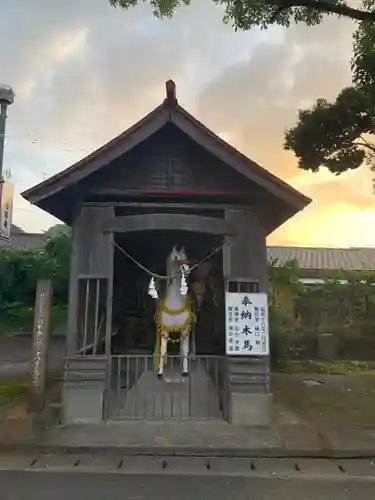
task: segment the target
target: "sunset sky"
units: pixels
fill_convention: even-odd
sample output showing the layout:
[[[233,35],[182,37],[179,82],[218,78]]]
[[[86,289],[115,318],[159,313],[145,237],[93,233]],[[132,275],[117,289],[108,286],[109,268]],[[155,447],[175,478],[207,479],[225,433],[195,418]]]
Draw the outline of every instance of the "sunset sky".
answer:
[[[300,171],[292,153],[282,150],[284,130],[295,123],[298,108],[309,106],[319,97],[332,99],[342,87],[350,83],[349,63],[354,24],[347,20],[329,18],[319,27],[294,26],[288,29],[274,28],[263,32],[256,30],[240,34],[222,23],[222,11],[208,0],[197,0],[189,7],[182,7],[172,20],[160,21],[152,17],[150,9],[144,4],[128,12],[111,8],[107,0],[34,0],[30,2],[2,0],[0,23],[0,80],[12,85],[16,93],[16,101],[9,110],[4,168],[10,168],[17,195],[15,200],[14,223],[29,231],[43,231],[57,221],[20,198],[20,192],[68,166],[120,133],[160,103],[164,96],[164,82],[171,77],[175,80],[180,104],[242,152],[314,200],[308,208],[278,229],[268,240],[273,244],[321,246],[375,246],[375,199],[372,192],[372,176],[367,167],[336,177],[325,171],[315,174]]]

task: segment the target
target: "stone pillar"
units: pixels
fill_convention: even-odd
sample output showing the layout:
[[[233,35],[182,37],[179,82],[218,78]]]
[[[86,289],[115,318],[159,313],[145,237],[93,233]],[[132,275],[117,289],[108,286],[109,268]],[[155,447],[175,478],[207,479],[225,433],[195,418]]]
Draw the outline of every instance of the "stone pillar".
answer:
[[[51,282],[47,280],[40,280],[37,284],[34,318],[33,338],[29,385],[28,411],[34,413],[40,412],[44,408],[46,395],[46,382],[48,363],[48,344],[50,332],[50,321],[51,307],[52,289]]]
[[[272,414],[272,396],[270,392],[270,356],[249,357],[245,356],[227,356],[228,415],[229,422],[237,425],[256,426],[267,426],[271,424]],[[223,267],[226,283],[233,281],[242,282],[253,282],[257,283],[258,292],[267,292],[268,272],[265,233],[256,212],[249,210],[235,210],[231,209],[226,211],[226,219],[229,220],[234,230],[232,234],[226,238]]]

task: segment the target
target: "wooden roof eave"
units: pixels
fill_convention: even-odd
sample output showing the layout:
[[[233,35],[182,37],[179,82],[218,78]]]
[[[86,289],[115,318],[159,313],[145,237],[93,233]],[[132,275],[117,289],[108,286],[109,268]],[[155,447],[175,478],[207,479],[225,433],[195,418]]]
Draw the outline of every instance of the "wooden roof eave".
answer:
[[[21,194],[25,199],[34,204],[38,204],[42,200],[49,197],[89,176],[144,141],[146,139],[158,130],[170,120],[170,111],[163,103],[130,128],[101,147],[71,166],[23,192]]]
[[[195,118],[183,108],[178,105],[172,110],[171,117],[171,121],[198,144],[251,181],[267,190],[278,198],[284,201],[295,209],[294,213],[306,207],[312,200],[295,189],[241,153],[218,136]]]
[[[246,157],[215,134],[178,104],[176,100],[169,101],[166,99],[163,103],[126,131],[72,166],[22,193],[23,197],[32,203],[37,205],[44,200],[73,185],[107,165],[112,161],[141,143],[168,123],[172,123],[205,149],[254,183],[264,188],[286,204],[293,214],[306,207],[311,200]]]

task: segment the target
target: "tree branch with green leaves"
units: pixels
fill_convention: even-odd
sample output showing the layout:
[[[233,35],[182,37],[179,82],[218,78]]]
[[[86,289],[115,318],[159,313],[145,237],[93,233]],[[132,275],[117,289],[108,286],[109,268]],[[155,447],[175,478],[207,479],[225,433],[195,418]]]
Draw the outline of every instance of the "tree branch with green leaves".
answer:
[[[343,0],[213,0],[214,3],[225,8],[224,21],[233,25],[236,30],[248,30],[255,27],[267,28],[271,25],[276,24],[287,27],[293,22],[315,25],[320,23],[325,15],[335,15],[361,21],[365,21],[375,23],[375,9],[365,1],[360,4],[360,8],[354,8],[350,3]],[[147,3],[152,6],[154,15],[160,18],[171,17],[181,5],[189,5],[192,0],[109,0],[113,6],[127,9],[141,3]]]
[[[375,172],[375,23],[361,22],[354,35],[353,56],[351,63],[353,85],[341,91],[334,102],[329,102],[325,99],[318,99],[311,109],[299,110],[297,124],[285,133],[285,149],[293,150],[298,159],[299,168],[316,172],[322,167],[326,167],[332,172],[338,175],[345,171],[358,168],[364,164],[369,165]],[[369,9],[374,9],[375,0],[366,0],[363,4]]]
[[[265,29],[274,24],[288,27],[293,23],[303,23],[309,26],[320,24],[326,15],[334,15],[358,21],[358,27],[355,33],[353,46],[354,54],[351,64],[353,73],[353,85],[342,90],[334,102],[329,102],[325,99],[318,99],[312,108],[299,111],[297,124],[286,132],[285,148],[295,152],[300,168],[317,172],[321,166],[327,167],[332,173],[339,174],[350,169],[356,169],[366,161],[375,171],[375,0],[362,0],[354,7],[352,2],[341,0],[212,0],[216,4],[225,8],[224,22],[231,24],[237,30],[248,30],[254,27]],[[142,2],[151,5],[155,16],[160,18],[171,17],[181,5],[189,5],[192,0],[109,0],[112,5],[128,9]]]
[[[361,90],[354,87],[349,87],[341,91],[334,103],[330,103],[324,99],[318,99],[316,103],[311,109],[299,111],[297,124],[286,132],[285,141],[285,149],[293,150],[298,159],[298,166],[302,169],[317,172],[323,166],[328,168],[332,173],[339,174],[345,171],[358,168],[366,161],[374,166],[375,142],[375,110],[372,98]]]

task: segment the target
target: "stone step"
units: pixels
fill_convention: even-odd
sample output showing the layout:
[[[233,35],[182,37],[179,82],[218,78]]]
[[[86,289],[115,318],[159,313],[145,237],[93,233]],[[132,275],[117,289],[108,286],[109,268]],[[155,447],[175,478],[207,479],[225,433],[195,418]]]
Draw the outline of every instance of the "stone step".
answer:
[[[189,377],[185,378],[176,370],[172,371],[167,370],[163,379],[159,379],[153,371],[144,372],[133,387],[128,391],[120,391],[120,399],[117,403],[116,418],[123,419],[143,418],[147,419],[160,420],[169,418],[186,419],[220,419],[219,400],[216,388],[212,382],[203,371],[192,372]]]

